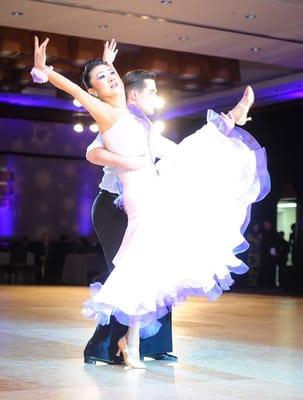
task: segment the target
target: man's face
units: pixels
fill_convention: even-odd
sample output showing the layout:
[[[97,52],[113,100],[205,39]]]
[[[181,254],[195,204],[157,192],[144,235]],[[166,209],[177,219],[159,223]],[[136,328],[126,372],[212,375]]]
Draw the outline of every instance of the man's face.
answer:
[[[157,91],[156,82],[152,79],[144,79],[145,85],[144,89],[140,90],[141,91],[136,90],[136,104],[146,115],[150,115],[154,114],[154,110],[157,102]]]

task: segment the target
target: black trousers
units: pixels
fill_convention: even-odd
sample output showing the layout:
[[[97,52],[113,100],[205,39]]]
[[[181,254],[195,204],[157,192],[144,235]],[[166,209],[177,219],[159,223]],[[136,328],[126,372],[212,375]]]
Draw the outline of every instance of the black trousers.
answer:
[[[92,209],[92,219],[95,230],[102,247],[107,264],[108,270],[96,279],[103,283],[114,268],[112,261],[120,246],[127,227],[127,217],[124,211],[116,207],[113,203],[117,196],[106,191],[102,191],[95,199]],[[115,354],[117,350],[117,340],[127,332],[128,327],[119,324],[113,316],[110,325],[106,326],[97,326],[96,330],[94,335],[88,343],[85,350],[85,354],[93,356],[94,353],[102,354],[102,359],[107,360],[115,360]],[[163,324],[158,333],[154,336],[140,341],[140,356],[146,356],[166,353],[172,351],[172,332],[171,313],[169,313],[159,321]]]

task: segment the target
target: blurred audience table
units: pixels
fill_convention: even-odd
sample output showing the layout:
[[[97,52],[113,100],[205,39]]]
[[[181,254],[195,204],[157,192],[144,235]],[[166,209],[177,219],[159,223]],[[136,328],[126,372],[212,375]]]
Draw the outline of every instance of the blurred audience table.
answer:
[[[90,254],[68,254],[65,259],[63,271],[62,276],[62,283],[66,284],[75,285],[88,285],[88,277],[94,273],[96,275],[101,274],[104,269],[104,263],[102,254],[88,253]]]
[[[0,252],[0,265],[8,265],[10,260],[10,252]]]

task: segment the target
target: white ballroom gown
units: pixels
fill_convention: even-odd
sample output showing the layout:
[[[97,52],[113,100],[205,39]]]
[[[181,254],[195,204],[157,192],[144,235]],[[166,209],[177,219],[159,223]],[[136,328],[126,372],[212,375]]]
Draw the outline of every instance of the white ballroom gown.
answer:
[[[84,304],[83,314],[98,321],[102,325],[108,324],[113,314],[120,323],[130,326],[140,321],[141,337],[152,336],[159,328],[158,319],[164,316],[170,309],[192,295],[206,296],[213,301],[233,284],[231,273],[244,274],[249,268],[235,255],[247,249],[248,245],[243,236],[249,220],[251,204],[264,198],[271,188],[267,168],[265,151],[249,133],[239,128],[233,129],[228,135],[224,134],[224,122],[218,114],[209,110],[207,124],[176,146],[172,146],[172,151],[154,165],[150,153],[153,134],[145,132],[141,123],[130,113],[126,113],[101,137],[109,151],[125,156],[146,154],[144,166],[134,171],[119,169],[118,173],[123,189],[123,205],[128,218],[128,225],[120,248],[113,261],[115,268],[104,284],[96,283],[91,285],[91,299]]]

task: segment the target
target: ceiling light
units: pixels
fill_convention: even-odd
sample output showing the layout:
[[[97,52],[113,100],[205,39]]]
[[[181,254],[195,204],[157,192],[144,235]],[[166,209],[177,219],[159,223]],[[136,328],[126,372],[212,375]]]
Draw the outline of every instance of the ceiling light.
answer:
[[[98,127],[96,123],[92,123],[89,127],[89,130],[94,133],[97,133],[99,131]]]
[[[144,15],[142,15],[141,18],[145,20],[147,20],[151,17]]]
[[[222,84],[226,82],[226,81],[227,80],[222,77],[216,77],[212,79],[211,78],[211,82],[215,84]]]
[[[251,20],[255,19],[258,17],[254,14],[248,14],[244,16],[246,17],[244,18]]]
[[[16,16],[22,16],[23,14],[24,13],[17,11],[15,11],[11,13],[11,15]]]
[[[82,133],[84,130],[83,124],[81,123],[76,123],[73,127],[74,131],[78,133]]]
[[[187,36],[180,36],[179,35],[178,40],[183,41],[188,41],[189,39],[189,37]]]
[[[199,73],[191,72],[185,72],[179,75],[180,79],[187,80],[194,79],[198,77],[199,75]]]
[[[99,28],[103,30],[104,30],[108,29],[108,25],[106,24],[101,24],[103,25],[99,25]]]
[[[262,49],[258,47],[255,47],[251,48],[251,51],[254,52],[260,52],[261,50]]]
[[[194,83],[188,83],[184,85],[184,89],[189,90],[194,90],[198,88],[198,85]]]

